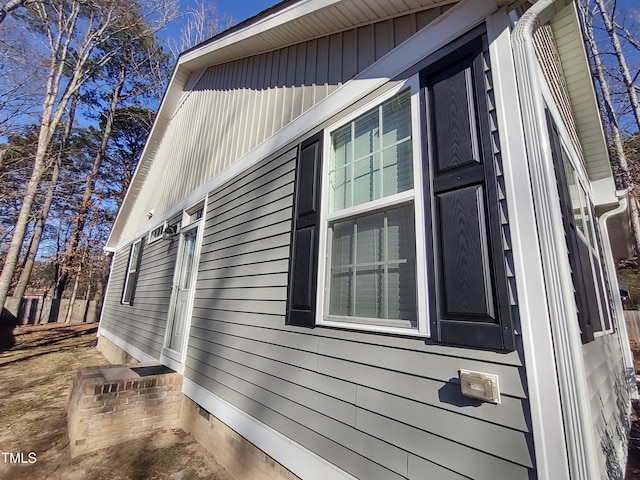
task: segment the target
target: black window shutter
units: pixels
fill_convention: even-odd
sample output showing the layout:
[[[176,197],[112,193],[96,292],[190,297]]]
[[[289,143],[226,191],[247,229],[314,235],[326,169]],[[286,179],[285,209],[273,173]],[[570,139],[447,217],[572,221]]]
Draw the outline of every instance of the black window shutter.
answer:
[[[421,72],[421,83],[428,107],[429,134],[425,137],[429,157],[424,160],[427,238],[431,238],[427,253],[430,266],[429,278],[431,295],[430,315],[432,329],[438,342],[497,350],[514,350],[514,340],[502,239],[501,221],[484,77],[486,40],[481,36]]]
[[[321,181],[322,165],[322,131],[302,143],[298,148],[292,229],[289,269],[286,324],[310,327],[315,327],[316,296],[318,257],[318,249]]]
[[[586,245],[578,238],[565,169],[563,161],[559,135],[547,111],[547,122],[559,196],[565,234],[573,283],[582,343],[588,343],[594,339],[594,319],[599,318],[596,294],[596,289],[590,263],[591,255]]]

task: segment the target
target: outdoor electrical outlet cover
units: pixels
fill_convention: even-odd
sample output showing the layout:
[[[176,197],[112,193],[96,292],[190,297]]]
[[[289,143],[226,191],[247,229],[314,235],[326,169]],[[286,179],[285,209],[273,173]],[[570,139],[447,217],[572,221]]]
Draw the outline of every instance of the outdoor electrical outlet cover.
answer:
[[[459,376],[461,384],[461,391],[464,396],[496,404],[501,404],[498,376],[494,374],[465,370],[459,370]]]

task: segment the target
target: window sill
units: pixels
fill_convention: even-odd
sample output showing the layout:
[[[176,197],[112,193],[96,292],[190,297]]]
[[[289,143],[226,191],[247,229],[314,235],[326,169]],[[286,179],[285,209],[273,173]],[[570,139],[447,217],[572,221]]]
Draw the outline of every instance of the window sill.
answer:
[[[367,323],[358,323],[347,317],[341,317],[350,320],[336,320],[336,317],[329,317],[321,321],[317,321],[317,325],[320,326],[333,327],[348,330],[364,331],[369,332],[391,334],[401,336],[420,337],[427,338],[430,336],[428,332],[420,331],[416,328],[395,327],[386,325],[374,325]],[[363,318],[358,320],[358,322],[363,322],[368,319]]]

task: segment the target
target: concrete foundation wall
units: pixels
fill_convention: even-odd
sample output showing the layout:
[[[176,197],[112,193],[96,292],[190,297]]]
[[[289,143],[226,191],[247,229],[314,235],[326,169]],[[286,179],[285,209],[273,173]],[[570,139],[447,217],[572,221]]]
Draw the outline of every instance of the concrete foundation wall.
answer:
[[[99,336],[96,347],[99,352],[112,364],[135,364],[140,362],[136,359],[117,346],[112,342],[103,336]]]
[[[214,456],[217,462],[236,478],[244,480],[294,480],[299,478],[215,417],[207,412],[185,395],[182,405],[181,427],[193,436],[198,443]]]

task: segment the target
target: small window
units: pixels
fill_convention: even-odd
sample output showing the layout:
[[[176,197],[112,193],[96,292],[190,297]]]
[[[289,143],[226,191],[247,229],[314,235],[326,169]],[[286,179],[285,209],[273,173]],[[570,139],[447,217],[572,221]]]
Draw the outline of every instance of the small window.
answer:
[[[129,260],[125,280],[122,299],[122,303],[132,305],[136,286],[141,257],[142,244],[142,240],[139,240],[130,246]]]
[[[184,228],[191,224],[200,220],[203,218],[204,210],[204,202],[201,202],[196,205],[188,209],[183,211],[182,222],[182,228]]]
[[[149,236],[148,243],[151,243],[155,241],[160,240],[163,236],[164,230],[165,232],[166,223],[163,223],[163,224],[150,231]]]

